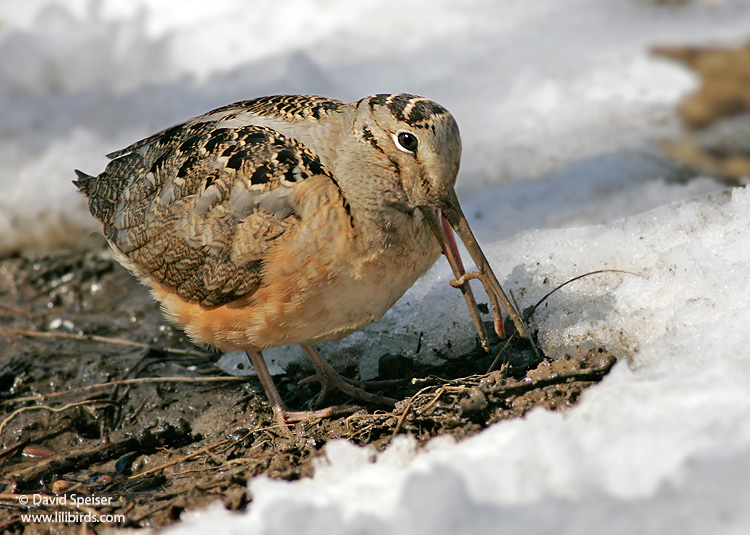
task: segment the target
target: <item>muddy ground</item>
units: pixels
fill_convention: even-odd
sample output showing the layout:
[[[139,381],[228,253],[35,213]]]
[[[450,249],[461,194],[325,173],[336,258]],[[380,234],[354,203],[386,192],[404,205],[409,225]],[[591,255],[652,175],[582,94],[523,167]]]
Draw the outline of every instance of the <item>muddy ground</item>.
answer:
[[[313,460],[327,442],[340,437],[383,450],[397,434],[411,434],[422,444],[437,435],[449,434],[461,440],[500,420],[521,417],[535,407],[562,411],[578,402],[581,391],[600,380],[615,361],[602,349],[554,362],[534,357],[530,347],[516,342],[503,357],[502,370],[485,373],[501,346],[496,344],[489,356],[478,350],[468,355],[453,355],[441,366],[429,367],[397,355],[384,355],[380,362],[381,383],[370,388],[400,401],[393,412],[369,406],[341,417],[295,424],[289,434],[278,428],[256,379],[228,378],[213,365],[219,356],[191,345],[180,331],[167,325],[146,290],[102,251],[78,250],[32,259],[17,257],[0,259],[0,476],[0,532],[21,534],[102,532],[107,527],[158,527],[178,522],[183,513],[219,499],[229,510],[252,508],[252,498],[246,494],[246,481],[260,474],[291,481],[313,475]],[[294,364],[276,381],[292,408],[309,408],[316,393],[316,384],[297,385],[312,371]],[[87,513],[122,515],[112,522],[38,522],[23,524],[21,514]],[[75,496],[107,497],[108,504],[51,503],[22,505],[23,497]],[[355,370],[339,370],[351,376]]]

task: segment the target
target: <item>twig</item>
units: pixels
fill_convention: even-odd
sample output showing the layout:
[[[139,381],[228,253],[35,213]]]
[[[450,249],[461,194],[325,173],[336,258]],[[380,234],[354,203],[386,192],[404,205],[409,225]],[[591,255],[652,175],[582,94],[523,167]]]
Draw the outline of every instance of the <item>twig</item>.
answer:
[[[536,304],[532,306],[530,311],[526,314],[526,318],[529,318],[543,302],[547,300],[551,295],[565,286],[573,282],[591,275],[606,273],[619,273],[628,274],[640,277],[643,275],[623,270],[613,269],[603,269],[586,273],[575,277],[561,284],[549,292],[540,300]]]
[[[536,343],[535,338],[531,333],[527,332],[527,338],[534,352],[535,356],[538,361],[542,361],[542,356],[538,347]],[[515,298],[511,292],[509,292],[510,298],[512,300],[512,304],[516,307],[517,310],[520,310]],[[528,321],[531,316],[530,312],[529,314],[523,316],[524,325],[528,325]],[[519,335],[517,331],[513,335]],[[513,339],[512,335],[509,339]]]
[[[506,340],[504,344],[489,367],[486,373],[489,373],[493,371],[497,365],[499,361],[501,356],[503,356],[505,352],[510,346],[510,345],[517,335],[517,332],[514,331]],[[530,333],[529,339],[530,341],[533,337]],[[528,319],[529,315],[524,319]]]
[[[118,404],[110,400],[87,400],[68,404],[58,408],[56,408],[44,405],[24,407],[18,409],[13,412],[0,423],[0,436],[8,423],[17,416],[23,412],[37,410],[47,410],[54,413],[58,413],[75,407],[90,404],[95,404],[99,403],[106,404]]]
[[[435,393],[433,398],[426,406],[422,407],[422,411],[426,412],[427,411],[431,409],[437,402],[442,395],[442,394],[446,392],[446,388],[444,385],[443,387],[439,387],[437,391]]]
[[[20,308],[3,304],[0,304],[0,309],[1,309],[15,315],[23,316],[27,318],[32,318],[36,316],[36,315],[25,311]]]
[[[80,341],[89,341],[147,349],[152,346],[148,344],[141,343],[119,338],[115,338],[86,334],[45,331],[39,331],[10,328],[5,328],[8,332],[26,337],[43,338],[58,338],[75,340]],[[165,352],[183,355],[201,356],[203,354],[194,350],[169,348],[158,348]]]
[[[12,456],[17,450],[25,448],[29,444],[29,440],[27,439],[19,442],[13,446],[4,450],[0,452],[0,458]]]
[[[419,397],[431,389],[435,387],[435,385],[431,385],[421,389],[408,400],[406,406],[403,411],[398,420],[391,435],[391,440],[395,437],[402,426],[412,406],[414,401]]]
[[[0,403],[1,405],[46,399],[104,388],[129,384],[152,383],[187,382],[217,382],[221,381],[232,382],[248,382],[248,377],[236,377],[223,376],[219,377],[150,377],[126,379],[96,384],[60,392],[22,397],[6,400]]]
[[[210,450],[222,445],[232,442],[232,439],[225,439],[205,447],[190,454],[145,471],[129,477],[130,480],[135,479],[163,470],[163,469],[188,460],[203,453],[209,452]]]
[[[586,273],[575,277],[559,285],[549,292],[535,304],[530,309],[524,316],[524,322],[528,321],[538,308],[543,303],[553,294],[565,286],[573,282],[588,276],[603,273],[620,273],[643,277],[639,274],[623,270],[613,269],[603,269]],[[492,372],[496,367],[501,356],[509,345],[516,335],[515,331],[507,340],[505,344],[493,361],[488,369],[487,373]],[[538,358],[539,354],[532,341],[532,346]]]
[[[414,399],[414,395],[413,397],[409,399],[405,408],[402,414],[401,414],[391,435],[391,441],[397,435],[406,418],[411,407],[412,403]]]

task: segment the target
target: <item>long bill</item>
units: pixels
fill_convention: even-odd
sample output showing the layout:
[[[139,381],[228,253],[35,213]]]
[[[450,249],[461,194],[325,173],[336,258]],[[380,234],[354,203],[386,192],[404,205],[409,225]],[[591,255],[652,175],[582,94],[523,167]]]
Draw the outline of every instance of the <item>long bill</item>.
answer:
[[[489,345],[486,331],[482,322],[476,302],[468,281],[474,278],[479,279],[487,292],[493,311],[494,329],[498,336],[504,337],[502,313],[500,305],[506,310],[513,321],[520,336],[528,339],[527,329],[522,319],[504,292],[471,230],[461,209],[460,204],[453,188],[450,188],[447,202],[440,206],[421,209],[436,236],[456,278],[451,284],[461,289],[478,333],[482,346],[488,351]],[[478,271],[467,273],[462,263],[453,233],[457,233],[476,265]]]

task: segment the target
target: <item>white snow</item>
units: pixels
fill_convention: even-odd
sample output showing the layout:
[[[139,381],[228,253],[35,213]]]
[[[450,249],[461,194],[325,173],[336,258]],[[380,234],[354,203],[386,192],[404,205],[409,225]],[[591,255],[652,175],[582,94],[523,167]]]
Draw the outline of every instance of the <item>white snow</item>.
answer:
[[[290,483],[258,479],[249,484],[254,501],[245,515],[230,514],[217,505],[194,515],[167,533],[432,533],[746,533],[750,528],[746,476],[750,471],[750,306],[750,194],[709,177],[697,177],[660,157],[655,142],[679,132],[673,109],[696,82],[684,69],[648,54],[656,45],[736,43],[750,36],[750,2],[734,0],[659,5],[648,0],[426,1],[349,2],[333,0],[246,3],[239,0],[190,1],[38,0],[0,4],[0,252],[80,245],[96,227],[70,182],[73,167],[96,173],[106,164],[105,154],[164,127],[228,102],[270,93],[305,92],[352,100],[377,92],[414,92],[438,100],[456,115],[465,141],[458,195],[502,283],[526,307],[558,284],[588,271],[617,268],[633,274],[604,273],[578,280],[554,294],[536,314],[542,343],[550,355],[601,344],[622,358],[603,382],[585,393],[580,405],[563,414],[535,410],[524,419],[498,424],[462,443],[441,437],[420,453],[406,437],[381,454],[343,442],[329,444],[314,478]],[[381,320],[346,339],[321,348],[334,361],[362,357],[360,372],[372,376],[377,357],[384,352],[413,354],[422,332],[421,358],[433,358],[450,340],[455,351],[473,344],[472,327],[459,293],[448,286],[449,270],[442,260]],[[281,348],[269,356],[283,362],[299,353]]]

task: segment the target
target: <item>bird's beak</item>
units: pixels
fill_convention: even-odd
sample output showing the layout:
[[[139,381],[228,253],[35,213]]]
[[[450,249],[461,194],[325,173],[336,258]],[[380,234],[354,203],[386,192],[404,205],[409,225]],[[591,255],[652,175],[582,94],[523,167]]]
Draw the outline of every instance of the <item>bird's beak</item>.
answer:
[[[495,331],[502,339],[504,335],[503,320],[500,305],[504,307],[514,322],[520,336],[527,338],[527,331],[523,321],[505,294],[474,236],[462,211],[454,189],[450,188],[447,201],[443,205],[421,208],[425,218],[436,236],[456,278],[451,284],[456,287],[460,288],[465,298],[484,350],[490,350],[486,331],[480,317],[476,301],[468,281],[474,278],[479,279],[487,292],[492,307]],[[466,272],[460,257],[453,231],[456,232],[476,264],[478,271]]]

